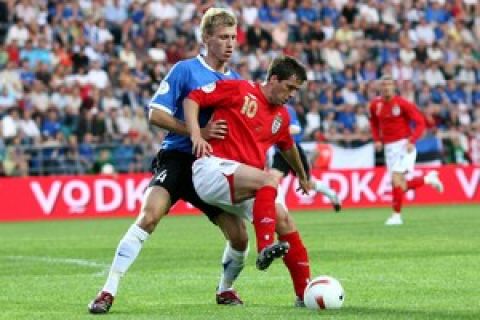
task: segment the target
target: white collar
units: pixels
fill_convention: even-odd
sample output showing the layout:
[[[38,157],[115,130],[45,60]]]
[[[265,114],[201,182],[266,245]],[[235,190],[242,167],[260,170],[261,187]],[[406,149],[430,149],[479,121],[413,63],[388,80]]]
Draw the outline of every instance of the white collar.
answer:
[[[227,76],[231,74],[231,73],[230,69],[227,69],[227,71],[225,73],[221,72],[218,71],[213,69],[204,59],[204,57],[200,54],[196,56],[198,57],[197,58],[204,67],[213,72],[217,72]]]

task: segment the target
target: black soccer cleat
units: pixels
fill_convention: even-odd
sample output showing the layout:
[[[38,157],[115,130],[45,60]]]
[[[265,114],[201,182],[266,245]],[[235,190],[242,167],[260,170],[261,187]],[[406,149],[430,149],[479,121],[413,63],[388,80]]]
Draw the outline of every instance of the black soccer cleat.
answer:
[[[337,194],[336,194],[330,199],[333,207],[336,213],[341,211],[341,201],[339,199]]]
[[[298,297],[297,297],[294,303],[294,306],[300,308],[305,308],[306,306],[303,299],[302,299]]]
[[[341,204],[337,203],[334,203],[332,204],[335,211],[336,212],[340,212],[341,210]]]
[[[104,314],[108,313],[113,303],[114,298],[109,292],[103,291],[88,305],[88,309],[90,313],[95,314]]]
[[[266,270],[271,264],[275,259],[283,257],[289,250],[290,246],[288,242],[279,242],[266,247],[258,254],[256,262],[257,269],[262,270]]]

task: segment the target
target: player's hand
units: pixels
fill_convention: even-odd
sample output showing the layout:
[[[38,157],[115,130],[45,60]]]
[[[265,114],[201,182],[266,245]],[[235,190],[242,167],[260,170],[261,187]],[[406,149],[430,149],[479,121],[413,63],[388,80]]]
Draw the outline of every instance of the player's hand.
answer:
[[[409,142],[406,147],[408,153],[410,153],[415,149],[415,145],[410,142]]]
[[[212,151],[212,147],[211,146],[205,139],[203,139],[201,135],[192,135],[191,137],[193,148],[192,146],[192,151],[195,156],[199,158],[210,155]]]
[[[381,151],[383,147],[383,146],[382,142],[378,141],[376,142],[375,143],[375,148],[377,151]]]
[[[205,127],[201,129],[201,132],[202,136],[205,140],[209,140],[213,138],[222,139],[224,139],[227,133],[227,129],[228,129],[226,120],[225,120],[219,119],[221,120],[210,120]]]
[[[309,192],[309,191],[313,189],[313,182],[307,179],[308,180],[299,179],[299,183],[300,185],[297,191],[299,191],[301,190],[303,194],[307,195]]]

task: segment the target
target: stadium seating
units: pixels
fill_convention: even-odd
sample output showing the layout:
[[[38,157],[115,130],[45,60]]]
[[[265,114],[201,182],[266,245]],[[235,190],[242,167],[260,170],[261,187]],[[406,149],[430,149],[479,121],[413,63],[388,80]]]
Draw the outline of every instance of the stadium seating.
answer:
[[[159,83],[174,63],[181,59],[196,56],[201,50],[199,31],[200,15],[211,2],[163,1],[148,0],[82,1],[19,1],[0,1],[0,175],[27,175],[95,172],[108,151],[111,163],[120,172],[148,170],[148,157],[154,154],[163,136],[163,132],[149,129],[145,117],[145,108]],[[479,146],[480,139],[480,3],[466,0],[404,1],[352,0],[254,1],[233,0],[215,3],[232,8],[239,18],[238,49],[231,64],[244,78],[257,80],[264,77],[269,59],[279,54],[294,55],[308,66],[309,83],[294,103],[301,121],[308,129],[305,140],[319,139],[349,147],[359,146],[369,141],[369,128],[366,119],[369,99],[376,95],[375,81],[383,72],[391,73],[397,83],[399,93],[416,102],[424,113],[428,124],[428,137],[419,144],[419,152],[446,162],[478,161],[478,156],[472,157],[472,145]]]

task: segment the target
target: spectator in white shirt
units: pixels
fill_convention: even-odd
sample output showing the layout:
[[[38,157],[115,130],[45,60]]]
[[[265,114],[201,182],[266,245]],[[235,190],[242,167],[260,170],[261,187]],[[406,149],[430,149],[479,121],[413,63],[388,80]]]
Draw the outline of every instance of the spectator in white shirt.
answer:
[[[337,44],[335,40],[332,40],[328,41],[325,47],[322,51],[322,55],[328,66],[335,71],[342,71],[344,68],[344,63],[340,52],[337,48]]]
[[[44,86],[42,82],[38,80],[35,80],[32,87],[32,90],[29,95],[30,100],[34,108],[35,109],[41,112],[44,112],[49,108],[50,104],[50,99]]]
[[[92,65],[90,70],[87,75],[88,82],[92,84],[98,88],[98,89],[102,89],[106,88],[109,84],[109,80],[108,75],[102,68],[101,70],[101,64],[99,60],[94,60],[93,62],[92,60]]]
[[[401,46],[401,48],[399,52],[399,57],[402,62],[407,65],[410,65],[412,61],[416,58],[416,54],[414,50],[411,48],[410,44],[406,41],[402,41]]]
[[[406,64],[402,62],[400,63],[397,62],[392,65],[392,78],[397,81],[409,81],[412,79],[413,75],[413,70],[411,66]]]
[[[176,20],[179,15],[178,9],[175,6],[175,2],[171,0],[158,0],[156,1],[152,1],[149,6],[147,12],[149,12],[151,16],[152,16],[160,20],[165,20],[169,19],[172,20]]]
[[[12,139],[17,136],[20,132],[20,121],[18,109],[14,108],[9,109],[9,110],[7,115],[3,117],[2,126],[3,137],[7,140],[7,141]]]
[[[443,86],[447,83],[443,74],[435,63],[432,62],[425,72],[424,80],[430,87]]]
[[[434,42],[432,45],[427,48],[427,54],[429,59],[433,61],[442,61],[444,58],[444,54],[442,50],[439,46],[437,42]]]
[[[2,111],[5,110],[14,106],[15,106],[16,102],[15,96],[9,86],[0,84],[0,114],[4,112]]]
[[[40,142],[41,134],[39,128],[37,124],[32,118],[31,115],[32,117],[31,111],[27,110],[25,110],[22,118],[20,121],[20,127],[23,134],[33,142]]]
[[[357,106],[355,110],[355,125],[358,129],[362,131],[366,131],[370,129],[369,118],[368,120],[367,114],[367,110],[361,106]]]
[[[68,100],[66,93],[67,89],[66,89],[65,85],[60,85],[56,91],[51,95],[51,99],[50,100],[51,102],[57,109],[62,110],[67,106],[69,101]]]
[[[377,2],[374,0],[369,0],[367,3],[359,5],[359,10],[360,16],[364,18],[368,23],[377,24],[380,20],[380,16],[377,7]]]
[[[15,7],[15,13],[17,17],[22,17],[26,24],[29,24],[36,21],[37,18],[39,13],[38,6],[38,4],[33,5],[31,0],[21,0]]]
[[[321,106],[319,101],[318,100],[314,100],[310,106],[310,108],[306,114],[305,117],[306,122],[305,127],[304,133],[305,137],[309,137],[316,131],[320,129],[321,125],[320,108]]]
[[[256,5],[258,4],[254,3],[259,1],[250,0],[246,0],[243,7],[242,12],[242,16],[243,20],[247,26],[250,26],[254,24],[258,17],[258,8],[261,7]]]
[[[434,30],[431,24],[428,24],[425,19],[422,18],[419,25],[415,28],[416,38],[417,36],[417,41],[423,41],[428,44],[432,44],[435,40],[435,35]]]
[[[333,38],[335,34],[335,29],[330,18],[325,18],[323,22],[323,25],[322,30],[325,36],[325,40],[329,40]]]
[[[24,21],[20,18],[17,22],[16,24],[11,25],[8,31],[6,39],[6,43],[8,44],[15,40],[17,41],[19,47],[23,47],[26,41],[30,38],[30,34],[28,29],[26,27]]]
[[[125,135],[130,131],[132,124],[132,117],[131,110],[128,106],[124,106],[119,112],[119,116],[114,119],[115,123],[120,134]]]
[[[120,60],[128,65],[129,69],[134,69],[136,65],[136,61],[137,61],[135,53],[132,49],[132,45],[129,41],[124,44],[124,47],[120,50],[119,57]]]

